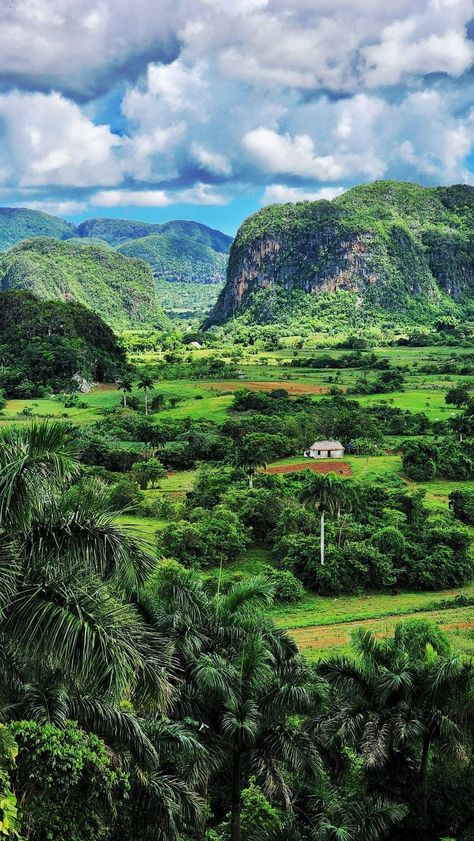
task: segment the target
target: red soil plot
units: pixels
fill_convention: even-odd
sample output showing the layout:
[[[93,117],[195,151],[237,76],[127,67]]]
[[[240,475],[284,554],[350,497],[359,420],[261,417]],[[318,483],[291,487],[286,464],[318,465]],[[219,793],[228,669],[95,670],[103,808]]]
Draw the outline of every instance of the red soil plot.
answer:
[[[283,474],[308,469],[321,474],[335,473],[344,476],[352,476],[352,469],[349,463],[343,461],[331,462],[326,462],[308,461],[303,463],[275,466],[266,468],[263,472],[271,474]]]
[[[243,388],[252,391],[271,391],[277,389],[285,389],[290,395],[313,394],[325,394],[329,391],[328,387],[323,387],[299,382],[279,381],[253,381],[243,380],[238,382],[234,381],[221,381],[202,383],[198,384],[204,388],[227,391],[235,391]]]

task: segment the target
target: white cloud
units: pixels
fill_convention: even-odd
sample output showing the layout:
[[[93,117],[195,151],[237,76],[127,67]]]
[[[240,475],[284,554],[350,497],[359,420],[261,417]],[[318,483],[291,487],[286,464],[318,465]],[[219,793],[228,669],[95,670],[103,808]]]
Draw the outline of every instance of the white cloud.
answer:
[[[74,200],[49,200],[45,200],[31,201],[27,201],[18,206],[26,207],[33,210],[41,211],[45,213],[61,217],[75,215],[85,211],[87,207],[87,202]]]
[[[207,84],[204,78],[205,70],[204,64],[200,62],[188,68],[181,60],[176,60],[172,63],[167,65],[163,64],[149,64],[147,72],[147,83],[149,92],[153,96],[158,97],[173,110],[182,111],[188,109],[192,111],[198,107],[197,99]]]
[[[160,0],[159,11],[153,0],[81,0],[16,0],[10,3],[2,3],[2,24],[0,28],[0,72],[15,84],[34,85],[41,89],[56,88],[69,94],[90,95],[107,89],[114,78],[121,77],[145,66],[144,56],[153,52],[156,58],[166,59],[174,49],[178,30],[182,23],[183,3],[175,0]]]
[[[472,0],[397,0],[396,4],[380,0],[317,0],[218,0],[160,0],[158,8],[155,0],[58,0],[17,0],[2,5],[2,26],[0,30],[0,74],[18,84],[42,86],[85,96],[108,89],[114,79],[134,78],[151,60],[155,69],[161,67],[181,51],[190,72],[211,55],[225,76],[263,87],[290,86],[310,90],[318,87],[352,93],[366,84],[393,84],[404,76],[442,72],[456,76],[469,68],[473,54],[466,35],[466,26],[472,17]],[[154,69],[152,82],[167,96],[175,96],[165,70]],[[173,81],[180,87],[179,77]]]
[[[230,175],[232,169],[230,164],[225,156],[217,152],[213,152],[207,149],[199,143],[193,142],[191,146],[191,152],[197,162],[210,172],[217,174]]]
[[[425,37],[418,37],[416,30],[416,19],[409,18],[392,24],[383,32],[380,43],[365,47],[363,53],[367,63],[365,79],[368,86],[394,85],[400,82],[404,76],[415,76],[433,73],[444,73],[458,77],[470,67],[474,59],[474,46],[466,40],[464,32],[450,29],[439,34],[433,32]]]
[[[215,205],[219,206],[228,204],[229,198],[215,191],[208,185],[200,183],[191,188],[174,192],[162,190],[131,190],[127,189],[115,190],[104,190],[92,195],[89,202],[92,206],[113,208],[122,206],[165,207],[174,204]]]
[[[371,0],[233,0],[160,0],[158,14],[155,0],[67,0],[17,0],[3,9],[0,33],[0,78],[4,90],[13,81],[29,90],[0,94],[0,185],[34,192],[33,201],[55,202],[51,187],[61,188],[59,201],[87,201],[76,190],[97,194],[106,207],[138,202],[162,207],[182,200],[205,203],[225,202],[230,191],[265,189],[265,202],[318,196],[332,182],[340,186],[381,177],[403,178],[431,183],[469,180],[465,160],[472,145],[473,123],[466,111],[472,97],[463,75],[473,59],[472,44],[467,40],[466,25],[472,15],[472,0]],[[113,91],[113,96],[81,106],[71,101],[71,94],[88,98],[96,91]],[[31,93],[32,85],[44,90],[52,87],[64,93]],[[229,184],[221,193],[208,185],[215,180]],[[193,184],[197,170],[207,186]],[[426,74],[445,74],[426,82]]]
[[[325,187],[314,190],[310,190],[279,184],[274,184],[266,188],[261,200],[261,205],[292,203],[321,200],[330,200],[341,194],[345,191],[345,187]]]
[[[79,107],[58,94],[24,93],[14,92],[0,96],[0,116],[4,124],[3,154],[10,177],[17,179],[19,186],[32,186],[55,185],[81,187],[118,184],[122,176],[120,163],[116,153],[122,144],[121,139],[112,133],[107,125],[96,125],[86,117]]]
[[[325,131],[320,137],[320,144],[327,148],[323,154],[316,154],[315,140],[308,134],[282,135],[275,131],[261,127],[244,135],[243,144],[250,157],[264,172],[274,175],[284,174],[326,181],[338,180],[345,177],[354,177],[360,174],[374,178],[382,176],[386,170],[383,160],[366,147],[358,151],[357,146],[346,148],[344,142],[338,146],[333,143]],[[332,120],[337,119],[338,106],[329,107],[329,115]],[[345,116],[346,124],[349,125],[349,115]]]
[[[333,180],[339,178],[344,174],[343,169],[331,154],[320,156],[315,154],[314,142],[308,134],[297,135],[292,137],[288,134],[282,135],[275,131],[262,127],[244,134],[243,141],[244,147],[251,157],[264,171],[274,174],[286,174],[316,178],[322,180]]]
[[[91,205],[101,207],[139,206],[146,207],[162,207],[167,206],[172,202],[166,192],[162,190],[147,190],[137,191],[124,189],[122,190],[104,190],[92,195],[90,199]]]

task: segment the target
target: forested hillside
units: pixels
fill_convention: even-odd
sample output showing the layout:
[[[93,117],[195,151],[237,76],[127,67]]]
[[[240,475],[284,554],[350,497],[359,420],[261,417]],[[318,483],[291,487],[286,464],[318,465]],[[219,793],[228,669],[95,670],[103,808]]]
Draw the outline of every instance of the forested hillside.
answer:
[[[156,278],[172,282],[195,282],[207,284],[221,283],[225,277],[227,261],[227,254],[216,251],[194,239],[187,236],[175,234],[157,234],[130,240],[119,246],[118,250],[123,254],[141,259],[149,263]]]
[[[149,223],[122,219],[102,218],[97,218],[84,221],[77,226],[77,235],[84,238],[92,237],[103,240],[114,246],[117,246],[129,240],[145,237],[155,234],[163,234],[181,236],[185,236],[220,253],[227,253],[233,238],[219,231],[197,222],[182,220],[175,220],[164,223]]]
[[[113,380],[122,375],[126,369],[125,351],[110,328],[96,315],[77,302],[41,301],[26,291],[9,291],[0,293],[0,355],[2,362],[0,373],[0,389],[6,396],[23,397],[40,396],[50,391],[67,390],[80,386],[82,380],[101,382]]]
[[[246,220],[240,228],[231,250],[226,286],[211,316],[210,323],[221,322],[242,314],[246,321],[259,323],[296,321],[306,316],[315,321],[322,316],[314,297],[346,293],[350,310],[380,318],[389,313],[393,320],[429,323],[439,312],[470,312],[474,290],[474,188],[467,185],[433,188],[392,181],[381,181],[353,188],[334,200],[268,206]]]
[[[73,301],[80,303],[97,313],[109,324],[117,329],[141,324],[153,325],[159,327],[166,325],[167,319],[158,301],[153,274],[150,268],[142,261],[126,257],[103,244],[89,244],[78,241],[71,242],[42,237],[28,240],[16,246],[0,258],[0,290],[24,289],[43,299]]]
[[[0,251],[6,251],[20,241],[34,237],[43,236],[53,237],[59,239],[66,239],[75,235],[76,230],[74,225],[56,217],[45,213],[24,208],[15,208],[1,207],[0,212]]]
[[[105,244],[129,257],[136,257],[148,263],[157,279],[175,282],[213,284],[221,284],[225,281],[228,253],[233,238],[219,231],[197,222],[185,220],[175,220],[157,224],[121,219],[99,218],[88,219],[76,226],[61,219],[38,211],[19,208],[0,208],[0,252],[7,251],[19,243],[32,238],[47,237],[59,240],[71,240],[75,243],[100,245]],[[145,319],[132,310],[130,320],[134,323],[140,323]],[[32,274],[22,262],[27,275]],[[108,318],[110,307],[103,311]],[[19,256],[15,255],[14,262],[18,263]],[[62,252],[56,250],[56,257]],[[137,310],[141,306],[137,300]]]

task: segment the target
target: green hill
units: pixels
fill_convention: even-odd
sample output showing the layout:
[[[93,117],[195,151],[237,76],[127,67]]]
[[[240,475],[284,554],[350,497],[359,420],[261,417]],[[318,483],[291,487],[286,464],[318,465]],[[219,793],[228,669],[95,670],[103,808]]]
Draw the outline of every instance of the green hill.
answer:
[[[62,241],[67,240],[72,243],[101,245],[120,250],[124,255],[142,258],[150,264],[156,277],[171,281],[206,284],[211,283],[224,284],[228,254],[232,239],[224,233],[197,222],[184,220],[176,220],[158,224],[123,219],[95,218],[84,221],[77,226],[58,218],[39,211],[20,208],[0,208],[0,252],[5,252],[22,242],[39,237],[47,237]],[[38,280],[38,286],[42,286],[43,282],[41,276]]]
[[[158,301],[152,269],[141,261],[126,257],[104,244],[60,241],[49,238],[34,238],[19,244],[0,257],[0,290],[17,289],[28,290],[41,299],[72,301],[80,303],[97,313],[116,330],[139,325],[167,326],[168,321]]]
[[[199,282],[205,284],[222,283],[225,278],[227,255],[216,251],[194,239],[183,235],[168,233],[170,234],[156,234],[128,241],[117,248],[122,254],[144,260],[149,263],[156,278],[174,282]]]
[[[349,319],[390,316],[396,321],[429,322],[437,313],[449,311],[461,315],[472,310],[474,303],[474,188],[466,185],[432,188],[391,181],[381,181],[353,188],[335,200],[268,206],[243,222],[231,249],[226,284],[210,317],[208,324],[223,322],[235,316],[249,323],[288,323],[305,319],[308,327],[336,317],[340,305]]]
[[[232,238],[221,232],[195,221],[178,220],[160,224],[109,218],[94,218],[80,223],[77,227],[77,236],[85,238],[91,237],[103,240],[114,246],[118,246],[130,240],[141,238],[156,234],[166,234],[187,237],[220,253],[228,253],[231,244]]]
[[[126,369],[126,353],[111,329],[95,314],[76,302],[42,301],[25,291],[8,291],[0,293],[0,354],[2,361],[0,372],[0,387],[8,397],[28,397],[41,396],[49,390],[68,389],[83,378],[89,381],[111,381],[123,374]]]
[[[161,232],[169,235],[184,236],[212,249],[217,252],[227,255],[229,251],[232,241],[231,237],[217,230],[193,221],[180,220],[176,220],[161,224]]]
[[[2,207],[0,211],[0,251],[5,251],[22,241],[33,237],[44,236],[53,237],[57,239],[66,239],[75,235],[75,226],[63,220],[45,213],[24,208],[10,208]]]

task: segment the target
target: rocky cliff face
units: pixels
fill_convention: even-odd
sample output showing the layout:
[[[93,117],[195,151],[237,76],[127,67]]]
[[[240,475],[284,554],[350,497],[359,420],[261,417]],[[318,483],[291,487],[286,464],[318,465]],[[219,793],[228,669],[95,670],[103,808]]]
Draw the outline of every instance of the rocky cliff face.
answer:
[[[402,311],[411,297],[418,296],[435,301],[445,294],[457,299],[474,296],[474,188],[462,185],[449,188],[424,188],[416,185],[393,182],[376,182],[355,188],[332,202],[327,201],[268,207],[246,220],[239,230],[231,250],[226,284],[210,317],[209,324],[222,322],[246,309],[255,294],[261,289],[299,290],[311,294],[343,291],[356,293],[364,301],[392,312]]]

